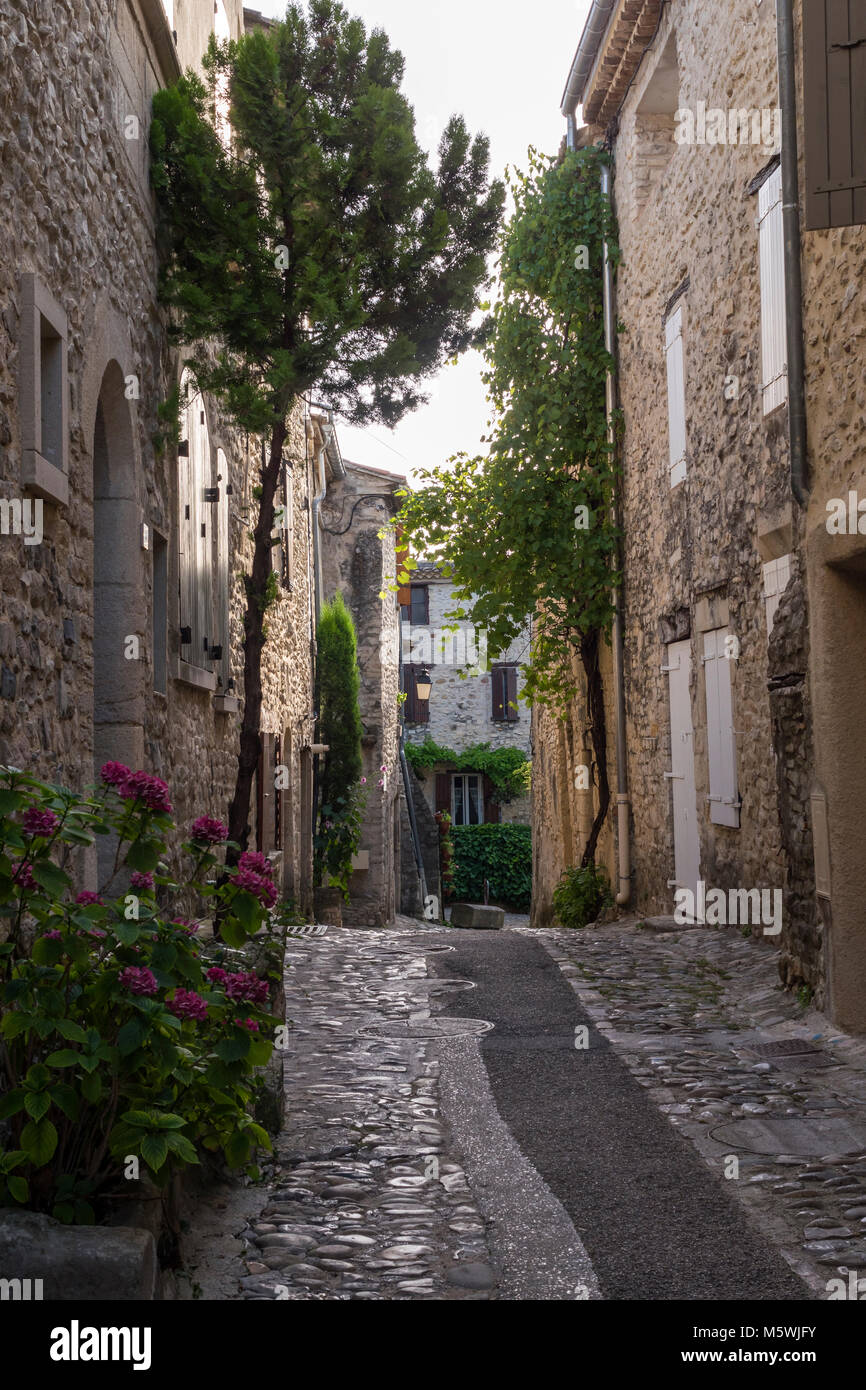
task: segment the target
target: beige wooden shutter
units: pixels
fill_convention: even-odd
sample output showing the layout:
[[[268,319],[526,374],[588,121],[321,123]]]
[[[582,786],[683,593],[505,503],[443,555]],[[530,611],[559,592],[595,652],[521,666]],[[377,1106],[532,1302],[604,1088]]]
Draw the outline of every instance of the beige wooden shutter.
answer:
[[[760,187],[758,194],[758,218],[761,318],[762,395],[764,415],[768,415],[786,402],[788,394],[787,371],[787,355],[781,169],[777,168]]]
[[[665,338],[668,406],[670,487],[674,486],[686,477],[686,415],[682,326],[682,308],[680,304],[665,320]]]
[[[707,738],[710,791],[707,799],[710,804],[710,819],[712,823],[738,828],[740,802],[737,793],[736,749],[733,724],[731,674],[732,659],[725,655],[728,629],[717,629],[705,633],[703,662],[705,676],[707,719]]]

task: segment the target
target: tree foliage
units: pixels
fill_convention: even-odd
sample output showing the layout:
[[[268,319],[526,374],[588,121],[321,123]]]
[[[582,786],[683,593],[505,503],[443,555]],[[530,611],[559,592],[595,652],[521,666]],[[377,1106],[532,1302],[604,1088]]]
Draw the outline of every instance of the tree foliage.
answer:
[[[415,136],[413,111],[400,90],[404,63],[381,30],[368,31],[335,0],[309,0],[309,5],[290,4],[284,21],[220,44],[211,39],[204,83],[192,72],[154,97],[151,143],[153,184],[157,194],[162,297],[199,389],[219,396],[239,426],[269,439],[261,471],[252,574],[248,576],[244,650],[244,709],[237,785],[229,816],[233,839],[245,844],[252,781],[258,756],[261,692],[262,610],[270,566],[275,493],[292,405],[311,386],[334,409],[354,421],[394,421],[423,401],[422,380],[454,355],[479,342],[485,330],[476,313],[503,201],[503,186],[488,179],[488,142],[455,116],[447,123],[433,170]],[[220,103],[227,100],[232,140],[221,140]]]
[[[408,743],[405,747],[407,759],[415,772],[419,773],[438,764],[446,764],[455,771],[475,772],[489,777],[494,790],[494,799],[501,804],[506,804],[529,792],[531,779],[531,763],[521,748],[508,747],[495,749],[488,743],[475,744],[460,752],[438,744],[428,735],[421,744]]]
[[[572,655],[579,655],[588,636],[606,632],[612,619],[618,537],[609,515],[617,464],[606,432],[605,377],[612,360],[605,348],[601,286],[604,236],[612,259],[618,259],[610,201],[600,192],[600,165],[609,158],[602,149],[569,152],[560,163],[530,152],[529,173],[510,177],[516,209],[503,234],[493,332],[486,349],[486,382],[492,413],[487,456],[460,456],[424,475],[425,485],[406,498],[400,520],[417,553],[440,555],[450,565],[460,606],[457,614],[487,629],[489,648],[503,651],[519,635],[529,613],[534,617],[531,657],[527,670],[526,697],[562,709],[574,694]]]
[[[327,747],[319,782],[320,802],[316,840],[316,875],[318,884],[326,871],[332,882],[346,889],[351,871],[351,861],[360,840],[361,816],[367,795],[361,789],[362,757],[361,745],[362,725],[359,704],[360,677],[357,660],[357,642],[354,623],[341,595],[337,594],[334,600],[323,607],[317,631],[318,660],[317,677],[320,734]]]

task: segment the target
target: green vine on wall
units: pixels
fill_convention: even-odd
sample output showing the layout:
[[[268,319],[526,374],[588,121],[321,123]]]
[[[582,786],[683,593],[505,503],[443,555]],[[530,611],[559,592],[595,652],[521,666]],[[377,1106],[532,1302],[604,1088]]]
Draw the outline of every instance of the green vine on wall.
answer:
[[[405,750],[408,761],[417,774],[438,764],[446,764],[456,772],[474,772],[488,776],[493,787],[494,799],[501,804],[506,804],[529,792],[531,781],[531,764],[523,750],[511,747],[492,749],[489,743],[474,744],[460,753],[438,744],[428,736],[422,744],[407,744]]]
[[[563,716],[575,695],[575,658],[586,676],[588,716],[597,772],[599,810],[583,856],[591,861],[609,803],[600,651],[613,621],[615,587],[619,583],[618,534],[610,516],[617,471],[616,450],[608,438],[604,382],[613,362],[605,347],[602,283],[605,238],[612,264],[619,263],[612,206],[601,190],[600,171],[610,156],[595,146],[556,160],[529,151],[529,172],[509,176],[516,211],[504,231],[500,247],[499,288],[484,376],[492,411],[487,456],[457,455],[448,465],[422,474],[423,486],[405,498],[398,521],[416,554],[440,557],[451,565],[458,608],[450,617],[467,618],[487,630],[489,649],[503,651],[517,638],[529,614],[533,619],[533,634],[524,690],[528,701],[544,704]]]

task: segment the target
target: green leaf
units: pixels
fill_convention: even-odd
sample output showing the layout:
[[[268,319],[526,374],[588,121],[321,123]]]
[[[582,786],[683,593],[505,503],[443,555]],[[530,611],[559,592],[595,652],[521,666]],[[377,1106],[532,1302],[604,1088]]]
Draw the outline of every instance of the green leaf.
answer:
[[[21,1203],[28,1201],[29,1197],[29,1186],[27,1180],[20,1176],[7,1176],[6,1180],[6,1184],[11,1195],[16,1202]]]
[[[165,1138],[168,1149],[185,1162],[191,1164],[199,1164],[199,1159],[193,1144],[183,1135],[174,1131],[166,1134]]]
[[[103,1093],[103,1087],[101,1079],[98,1075],[86,1074],[81,1078],[79,1083],[81,1092],[85,1099],[91,1104],[96,1104],[100,1099]]]
[[[46,1059],[47,1065],[56,1068],[65,1068],[71,1066],[75,1066],[83,1062],[84,1058],[82,1054],[66,1047],[51,1053]]]
[[[28,1114],[35,1120],[41,1120],[50,1108],[51,1102],[49,1095],[43,1092],[28,1094],[25,1101],[25,1107]]]
[[[77,1093],[73,1087],[62,1083],[53,1086],[50,1091],[52,1102],[71,1120],[76,1121],[81,1110]]]
[[[223,1148],[228,1165],[233,1168],[241,1167],[249,1158],[252,1148],[252,1142],[244,1131],[236,1130],[231,1136]]]
[[[39,1168],[49,1162],[55,1152],[58,1141],[57,1129],[49,1119],[42,1119],[38,1121],[32,1121],[23,1128],[20,1138],[21,1144],[31,1162]]]
[[[18,1113],[24,1108],[25,1100],[25,1093],[22,1089],[18,1088],[0,1097],[0,1120],[6,1119]]]
[[[146,1035],[146,1027],[140,1019],[132,1019],[122,1026],[118,1033],[117,1042],[118,1050],[121,1057],[126,1057],[140,1047]]]
[[[60,1033],[62,1037],[68,1041],[75,1041],[83,1044],[87,1038],[84,1029],[78,1024],[72,1020],[68,1019],[55,1020],[55,1030]]]
[[[226,1063],[231,1063],[247,1056],[250,1050],[250,1038],[248,1034],[244,1035],[237,1033],[232,1037],[219,1041],[214,1050],[219,1058]]]
[[[148,1134],[143,1137],[141,1144],[141,1156],[152,1170],[156,1172],[163,1166],[168,1154],[168,1145],[166,1139],[161,1135]]]
[[[67,889],[71,886],[71,880],[67,874],[51,861],[47,859],[36,860],[32,867],[34,880],[51,895],[56,898],[62,897]]]
[[[26,798],[21,793],[8,789],[2,789],[0,792],[0,817],[5,817],[13,814],[25,805]]]
[[[112,929],[118,939],[123,945],[130,946],[135,944],[138,940],[141,934],[141,925],[137,920],[117,920],[112,925]]]
[[[234,896],[231,903],[231,912],[248,932],[254,930],[258,925],[261,915],[261,908],[259,900],[245,890],[239,890]]]
[[[143,872],[153,871],[157,866],[162,854],[162,845],[160,841],[146,838],[139,838],[132,843],[127,852],[125,862],[128,868]]]
[[[234,948],[241,948],[247,940],[248,934],[240,924],[229,917],[223,920],[220,925],[221,936],[227,945]]]

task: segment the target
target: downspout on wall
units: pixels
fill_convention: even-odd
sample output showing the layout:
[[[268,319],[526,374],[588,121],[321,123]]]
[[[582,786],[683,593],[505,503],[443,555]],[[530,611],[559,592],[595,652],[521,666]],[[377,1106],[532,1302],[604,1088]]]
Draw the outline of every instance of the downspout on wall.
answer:
[[[791,490],[798,504],[805,507],[807,483],[806,425],[799,198],[796,78],[796,60],[792,0],[777,0],[777,41],[781,122],[781,171],[788,384],[788,412]]]

